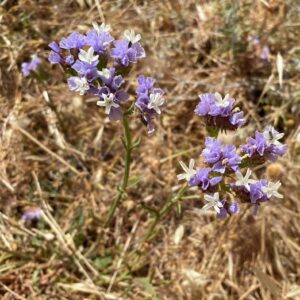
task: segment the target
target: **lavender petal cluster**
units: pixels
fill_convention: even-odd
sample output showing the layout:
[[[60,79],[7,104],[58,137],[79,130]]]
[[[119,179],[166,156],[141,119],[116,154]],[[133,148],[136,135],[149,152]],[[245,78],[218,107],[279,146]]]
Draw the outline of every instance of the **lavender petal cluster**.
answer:
[[[42,62],[40,58],[35,54],[36,55],[32,55],[31,60],[28,62],[24,62],[21,64],[22,72],[22,73],[24,77],[28,77],[32,72],[36,71],[41,63]]]
[[[274,183],[265,179],[260,179],[256,180],[251,178],[252,171],[248,167],[259,165],[268,160],[275,161],[279,156],[283,156],[287,150],[287,146],[280,142],[284,135],[271,126],[267,126],[262,133],[256,131],[255,136],[248,138],[247,144],[242,145],[238,148],[231,144],[224,144],[216,138],[212,136],[207,137],[205,141],[205,146],[200,155],[201,167],[195,168],[195,160],[191,159],[188,166],[181,161],[180,164],[184,172],[177,176],[178,180],[186,180],[189,187],[198,187],[203,194],[203,200],[207,202],[202,209],[205,210],[213,209],[216,213],[218,218],[222,219],[240,212],[242,204],[254,207],[254,213],[256,213],[258,208],[262,203],[270,201],[273,197],[284,198],[278,191],[281,185],[279,181]],[[201,100],[196,109],[196,114],[203,116],[209,126],[213,126],[219,129],[229,129],[228,122],[243,116],[241,111],[237,117],[233,107],[234,99],[227,96],[223,99],[219,94],[202,94]],[[146,81],[141,87],[141,91],[152,85],[152,81]],[[243,119],[239,125],[246,123]],[[246,173],[242,170],[247,168]]]
[[[164,104],[164,96],[163,98],[164,93],[162,89],[154,87],[156,80],[153,78],[140,75],[138,78],[138,86],[136,91],[137,95],[136,107],[141,111],[142,121],[147,125],[148,133],[152,133],[155,130],[153,121],[156,116],[161,114],[161,110]]]
[[[262,133],[255,131],[255,137],[248,138],[248,143],[245,145],[241,145],[241,148],[245,154],[246,154],[251,158],[250,163],[255,164],[269,160],[275,162],[279,156],[283,156],[286,152],[287,148],[287,145],[283,144],[279,141],[285,134],[277,132],[272,126],[267,126]]]
[[[51,50],[48,58],[51,64],[60,64],[70,76],[68,78],[68,83],[70,90],[77,92],[81,95],[90,95],[98,97],[97,105],[104,108],[105,112],[110,120],[114,121],[122,119],[124,113],[122,107],[125,102],[129,100],[129,96],[124,88],[126,83],[125,78],[134,63],[146,56],[145,51],[140,43],[141,35],[136,33],[132,30],[126,30],[121,39],[115,40],[110,33],[111,29],[109,25],[93,23],[93,29],[84,34],[74,32],[67,37],[63,38],[58,42],[51,42],[49,46]],[[160,114],[164,103],[163,91],[159,88],[154,87],[155,79],[148,77],[138,76],[137,100],[135,106],[140,110],[143,121],[147,126],[149,134],[154,131],[153,119]]]
[[[203,117],[205,122],[207,126],[224,130],[234,130],[244,125],[245,124],[244,113],[236,107],[234,107],[235,99],[231,98],[228,94],[223,98],[219,93],[207,93],[199,95],[200,101],[196,107],[195,111],[196,115]]]
[[[202,152],[205,162],[211,167],[213,171],[218,172],[224,174],[226,170],[228,172],[237,171],[241,162],[241,158],[238,154],[235,146],[231,144],[223,146],[221,142],[216,139],[212,137],[207,137],[205,141],[205,147]]]

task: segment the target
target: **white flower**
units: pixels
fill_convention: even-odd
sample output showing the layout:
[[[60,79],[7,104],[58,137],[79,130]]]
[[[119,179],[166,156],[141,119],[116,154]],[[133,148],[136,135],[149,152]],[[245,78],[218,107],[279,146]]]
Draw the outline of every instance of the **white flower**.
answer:
[[[182,169],[186,172],[178,175],[177,174],[177,179],[180,180],[184,180],[184,179],[188,181],[192,178],[191,177],[195,175],[196,174],[196,170],[194,169],[195,161],[194,159],[191,159],[189,163],[189,167],[186,166],[183,161],[179,161],[180,164],[182,168]]]
[[[92,24],[95,31],[99,34],[101,32],[107,32],[111,31],[111,26],[109,25],[105,25],[107,24],[103,23],[99,26],[96,22],[93,22]]]
[[[119,105],[113,101],[114,97],[114,94],[110,93],[109,95],[103,94],[102,95],[103,100],[101,101],[97,101],[97,105],[100,106],[105,107],[105,113],[108,114],[110,113],[112,107],[117,108],[119,107]]]
[[[88,50],[89,51],[86,51],[82,49],[80,49],[80,52],[78,56],[79,58],[82,62],[86,62],[90,64],[98,60],[99,55],[94,55],[94,50],[91,46]]]
[[[252,184],[256,182],[255,180],[251,179],[249,179],[252,173],[250,169],[247,169],[247,171],[245,177],[243,177],[242,173],[239,171],[235,172],[236,178],[237,176],[237,181],[235,183],[236,186],[244,186],[249,192],[250,188],[250,185],[248,184]]]
[[[224,100],[221,95],[221,94],[216,92],[214,95],[216,99],[215,105],[219,107],[226,107],[231,103],[227,100],[229,99],[229,94],[226,94],[224,98]]]
[[[139,34],[134,34],[136,33],[132,30],[126,30],[124,33],[124,35],[125,39],[132,43],[133,44],[139,41],[140,39],[141,41],[141,35]]]
[[[283,144],[278,140],[281,139],[284,135],[284,133],[280,133],[275,130],[273,126],[267,126],[263,132],[263,135],[266,140],[267,140],[268,144],[272,144],[277,146],[281,146]]]
[[[150,109],[154,109],[158,114],[161,114],[161,111],[159,107],[163,105],[164,103],[164,98],[160,93],[156,93],[154,94],[150,94],[150,101],[147,107]]]
[[[85,77],[79,78],[80,77],[75,77],[74,80],[75,85],[76,83],[76,87],[71,88],[70,86],[70,89],[76,91],[77,93],[78,91],[80,95],[84,95],[86,91],[90,88],[86,78]]]
[[[101,76],[105,77],[107,79],[111,78],[110,77],[110,70],[106,68],[105,68],[100,71],[98,71],[98,74]]]
[[[273,196],[279,198],[283,198],[283,195],[278,192],[279,187],[281,186],[281,182],[279,181],[275,182],[277,183],[268,182],[267,186],[264,186],[260,189],[268,196],[266,197],[271,198]]]
[[[201,208],[204,210],[207,210],[211,208],[216,209],[214,210],[218,213],[220,213],[220,208],[224,206],[223,205],[220,200],[219,197],[219,193],[217,192],[212,195],[214,196],[208,195],[204,195],[204,199],[209,202]]]

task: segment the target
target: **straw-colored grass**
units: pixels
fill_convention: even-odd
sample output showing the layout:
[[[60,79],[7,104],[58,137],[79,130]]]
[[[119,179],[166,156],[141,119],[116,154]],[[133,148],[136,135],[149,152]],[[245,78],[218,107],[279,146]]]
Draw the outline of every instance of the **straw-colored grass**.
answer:
[[[300,134],[299,123],[300,111],[299,8],[294,0],[197,1],[193,0],[138,1],[132,0],[73,0],[50,1],[19,0],[0,2],[0,118],[0,291],[1,299],[215,299],[263,300],[274,299],[300,299],[300,194],[299,190],[300,170]],[[246,212],[224,221],[216,220],[214,214],[202,214],[202,194],[190,191],[184,199],[181,216],[174,209],[160,222],[157,236],[133,253],[152,221],[152,216],[143,207],[161,208],[169,196],[179,188],[176,175],[179,171],[178,161],[199,157],[206,133],[200,118],[193,114],[199,94],[208,91],[230,93],[245,111],[248,122],[246,127],[233,134],[221,137],[227,142],[238,143],[266,125],[272,124],[285,133],[285,141],[289,147],[288,154],[276,164],[267,164],[255,170],[256,176],[282,180],[283,185],[280,191],[285,196],[260,207],[258,215],[253,216],[250,207]],[[155,77],[166,92],[167,106],[152,137],[148,135],[138,119],[130,124],[135,137],[142,137],[141,146],[133,152],[132,174],[138,179],[117,211],[114,223],[105,230],[102,226],[123,174],[123,149],[120,140],[122,129],[120,124],[107,122],[104,114],[95,104],[96,99],[78,96],[69,91],[62,70],[47,63],[48,43],[75,31],[84,31],[95,21],[104,21],[112,26],[114,37],[120,36],[125,29],[132,28],[140,34],[148,56],[132,70],[128,90],[134,90],[136,86],[135,76],[141,73]],[[49,77],[44,81],[22,78],[19,65],[28,59],[34,52],[44,59],[43,68]],[[44,213],[41,222],[24,226],[19,220],[23,211],[32,206],[40,206]],[[262,62],[259,57],[261,49],[250,45],[247,39],[251,35],[260,37],[262,45],[270,46],[271,54],[269,62]],[[276,59],[279,52],[283,60],[283,83],[280,87]]]

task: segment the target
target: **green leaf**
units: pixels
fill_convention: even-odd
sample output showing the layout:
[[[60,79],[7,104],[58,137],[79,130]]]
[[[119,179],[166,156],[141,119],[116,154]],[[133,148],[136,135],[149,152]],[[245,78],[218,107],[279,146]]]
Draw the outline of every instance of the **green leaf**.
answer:
[[[141,181],[142,177],[140,176],[131,176],[129,179],[127,187],[130,188],[136,185]]]
[[[136,281],[145,288],[145,291],[150,294],[152,298],[150,299],[155,300],[159,300],[156,293],[155,289],[151,283],[149,278],[147,277],[142,277],[140,278],[136,278]]]
[[[109,256],[100,257],[96,257],[94,261],[95,266],[99,269],[104,269],[111,264],[113,260],[112,261],[112,256],[108,255]]]

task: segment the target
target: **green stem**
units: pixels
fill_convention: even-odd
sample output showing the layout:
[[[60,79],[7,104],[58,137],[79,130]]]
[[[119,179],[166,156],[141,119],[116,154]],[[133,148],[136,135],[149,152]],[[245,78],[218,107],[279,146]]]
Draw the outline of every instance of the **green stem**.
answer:
[[[125,153],[125,169],[122,184],[119,188],[119,192],[118,193],[114,198],[111,205],[105,225],[105,228],[109,226],[113,218],[115,211],[121,200],[126,192],[127,185],[128,185],[130,170],[131,156],[131,152],[133,148],[132,144],[132,140],[127,116],[125,115],[123,119],[124,136],[123,145],[124,143]]]
[[[184,185],[183,185],[175,196],[171,197],[157,214],[153,222],[149,228],[144,238],[143,239],[141,244],[145,244],[144,243],[149,241],[156,236],[153,234],[156,227],[160,222],[162,219],[173,207],[175,205],[178,203],[186,191],[188,187],[186,184]]]

